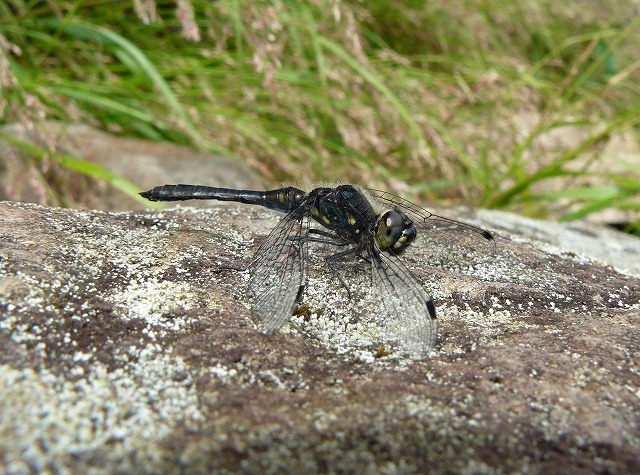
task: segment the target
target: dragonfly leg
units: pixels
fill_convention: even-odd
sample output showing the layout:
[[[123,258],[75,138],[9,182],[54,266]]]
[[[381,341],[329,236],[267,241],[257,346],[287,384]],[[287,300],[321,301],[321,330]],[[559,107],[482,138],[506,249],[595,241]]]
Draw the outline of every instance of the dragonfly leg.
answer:
[[[342,277],[338,271],[334,266],[334,262],[339,260],[351,254],[355,254],[358,252],[358,248],[356,247],[354,248],[348,249],[329,256],[325,257],[325,262],[331,271],[345,289],[347,291],[348,297],[351,301],[352,295],[349,287]]]
[[[307,236],[293,236],[288,239],[294,241],[301,241],[318,243],[323,244],[327,244],[337,246],[345,246],[351,244],[350,242],[338,239],[338,238],[335,234],[316,229],[310,229],[308,234],[313,234],[317,235],[324,236],[323,238]]]

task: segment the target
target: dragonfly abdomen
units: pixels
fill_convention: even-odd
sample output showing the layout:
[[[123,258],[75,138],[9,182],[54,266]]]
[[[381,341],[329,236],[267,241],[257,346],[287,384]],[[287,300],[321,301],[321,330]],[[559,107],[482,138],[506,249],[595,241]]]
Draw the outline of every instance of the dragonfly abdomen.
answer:
[[[306,196],[305,192],[293,187],[287,187],[274,190],[266,191],[240,190],[207,186],[178,184],[158,186],[148,191],[139,194],[151,201],[178,201],[194,199],[207,200],[231,201],[257,205],[277,211],[287,213],[298,207]]]

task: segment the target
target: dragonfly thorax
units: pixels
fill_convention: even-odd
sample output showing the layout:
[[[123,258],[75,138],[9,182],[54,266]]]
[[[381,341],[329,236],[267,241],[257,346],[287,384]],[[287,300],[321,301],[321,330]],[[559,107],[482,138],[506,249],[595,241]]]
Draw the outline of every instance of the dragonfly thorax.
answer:
[[[415,240],[417,233],[413,222],[405,213],[394,210],[389,210],[378,217],[375,228],[375,238],[381,250],[387,251],[396,254],[400,253],[410,244]]]

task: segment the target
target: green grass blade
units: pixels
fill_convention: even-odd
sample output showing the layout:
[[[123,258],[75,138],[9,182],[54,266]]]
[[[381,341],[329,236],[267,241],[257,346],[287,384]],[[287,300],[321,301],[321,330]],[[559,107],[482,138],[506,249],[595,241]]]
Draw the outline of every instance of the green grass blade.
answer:
[[[131,182],[114,174],[102,167],[94,163],[76,158],[70,155],[58,152],[51,152],[39,146],[27,141],[21,140],[10,134],[0,131],[0,139],[4,140],[24,152],[34,157],[38,160],[42,160],[46,156],[55,161],[65,168],[76,171],[92,178],[104,181],[133,199],[150,207],[154,207],[153,205],[138,194],[140,188]]]
[[[422,131],[420,127],[415,121],[409,111],[395,94],[384,84],[383,80],[361,63],[355,59],[345,50],[338,44],[323,36],[318,36],[317,39],[318,44],[330,51],[340,58],[374,88],[380,92],[395,109],[410,129],[415,140],[422,144],[427,145]]]
[[[517,183],[494,198],[488,204],[489,207],[494,208],[504,207],[518,195],[529,189],[531,185],[537,182],[557,176],[563,173],[562,167],[567,163],[574,159],[580,154],[607,137],[614,131],[627,127],[632,127],[640,123],[640,110],[633,110],[608,124],[603,130],[589,137],[576,147],[562,155],[551,163],[537,171],[518,180]]]
[[[590,214],[610,208],[617,207],[624,202],[635,195],[635,193],[626,192],[622,192],[612,196],[591,202],[579,209],[562,215],[559,219],[561,221],[570,221],[582,218]]]
[[[619,195],[620,191],[618,187],[611,185],[594,186],[586,185],[584,186],[543,193],[529,196],[523,201],[534,201],[539,200],[554,201],[560,199],[590,201],[611,199]]]
[[[151,123],[156,122],[155,117],[149,112],[141,109],[128,106],[119,101],[114,100],[90,92],[79,88],[76,89],[68,87],[54,85],[50,88],[56,92],[83,103],[93,105],[106,111],[116,113],[120,115],[144,122]]]
[[[84,22],[68,22],[63,20],[51,19],[51,25],[77,38],[92,41],[100,41],[121,48],[145,74],[176,115],[181,128],[192,138],[197,145],[203,145],[205,141],[198,129],[194,126],[185,110],[169,85],[146,55],[134,44],[120,35],[104,27]]]
[[[318,71],[318,75],[322,85],[326,85],[327,81],[326,63],[319,39],[320,37],[317,30],[317,24],[312,12],[309,8],[303,7],[304,14],[311,37],[315,61]]]

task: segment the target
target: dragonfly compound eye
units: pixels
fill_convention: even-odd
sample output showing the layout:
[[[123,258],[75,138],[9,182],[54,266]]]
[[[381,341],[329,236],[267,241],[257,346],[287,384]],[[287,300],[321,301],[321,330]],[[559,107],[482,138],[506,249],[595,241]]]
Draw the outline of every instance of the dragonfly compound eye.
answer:
[[[411,243],[416,238],[416,230],[411,220],[404,213],[397,211],[386,211],[379,219],[376,228],[376,239],[381,250],[390,250],[395,253],[399,253]]]

